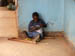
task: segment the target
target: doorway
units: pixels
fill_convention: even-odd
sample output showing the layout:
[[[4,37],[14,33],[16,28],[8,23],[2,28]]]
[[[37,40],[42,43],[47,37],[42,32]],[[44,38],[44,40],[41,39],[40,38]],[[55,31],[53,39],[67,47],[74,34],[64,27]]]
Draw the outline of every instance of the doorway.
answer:
[[[15,4],[17,4],[17,2],[14,2],[18,0],[11,0],[11,1],[7,0],[6,1],[5,0],[1,0],[2,2],[1,3],[3,3],[3,6],[0,7],[0,37],[6,37],[6,38],[8,37],[8,38],[12,38],[12,37],[18,37],[18,24],[17,24],[17,9]],[[5,4],[8,2],[8,5],[4,5]],[[14,3],[14,5],[12,3]],[[13,8],[15,8],[14,10]],[[4,1],[5,1],[5,2]],[[3,2],[4,2],[4,3]],[[10,3],[10,4],[9,4]]]

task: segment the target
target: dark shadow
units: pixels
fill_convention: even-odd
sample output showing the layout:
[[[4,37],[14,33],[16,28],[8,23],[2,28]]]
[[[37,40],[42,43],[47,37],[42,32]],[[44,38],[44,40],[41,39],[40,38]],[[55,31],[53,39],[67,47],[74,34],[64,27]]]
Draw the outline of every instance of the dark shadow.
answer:
[[[9,10],[16,10],[16,4],[14,0],[0,0],[0,7],[2,7],[3,9],[3,7]]]
[[[42,21],[45,25],[43,32],[43,35],[46,36],[46,34],[45,30],[48,26],[48,25],[45,21],[41,13],[37,13],[39,14],[39,19],[42,20]]]
[[[39,19],[42,20],[45,25],[46,28],[48,24],[46,23],[41,13],[39,13]]]
[[[8,0],[0,0],[0,7],[3,7],[8,5]]]

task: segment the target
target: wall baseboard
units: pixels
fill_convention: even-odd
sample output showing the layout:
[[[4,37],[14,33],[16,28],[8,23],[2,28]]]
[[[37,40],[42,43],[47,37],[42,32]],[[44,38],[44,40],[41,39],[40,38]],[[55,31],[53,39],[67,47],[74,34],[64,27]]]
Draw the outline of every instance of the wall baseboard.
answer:
[[[59,32],[59,31],[55,32],[45,32],[45,36],[50,37],[64,37],[64,31]]]

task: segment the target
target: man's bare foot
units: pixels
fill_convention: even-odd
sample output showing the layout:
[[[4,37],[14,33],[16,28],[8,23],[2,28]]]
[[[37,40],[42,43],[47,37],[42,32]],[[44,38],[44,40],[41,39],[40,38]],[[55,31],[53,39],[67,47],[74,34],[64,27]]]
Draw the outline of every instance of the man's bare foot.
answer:
[[[37,42],[32,40],[31,38],[27,38],[24,40],[33,44],[36,44]]]
[[[32,40],[35,42],[36,42],[40,39],[40,35],[38,35]]]

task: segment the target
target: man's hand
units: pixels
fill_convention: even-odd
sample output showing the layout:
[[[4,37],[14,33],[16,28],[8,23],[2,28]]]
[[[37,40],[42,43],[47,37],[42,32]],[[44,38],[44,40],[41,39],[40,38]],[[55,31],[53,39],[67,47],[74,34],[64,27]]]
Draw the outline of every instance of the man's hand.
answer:
[[[32,30],[35,30],[36,28],[37,27],[32,27]]]
[[[41,24],[40,23],[40,27],[43,27],[45,25]]]
[[[36,30],[36,27],[32,26],[30,32],[31,30],[31,32]]]

